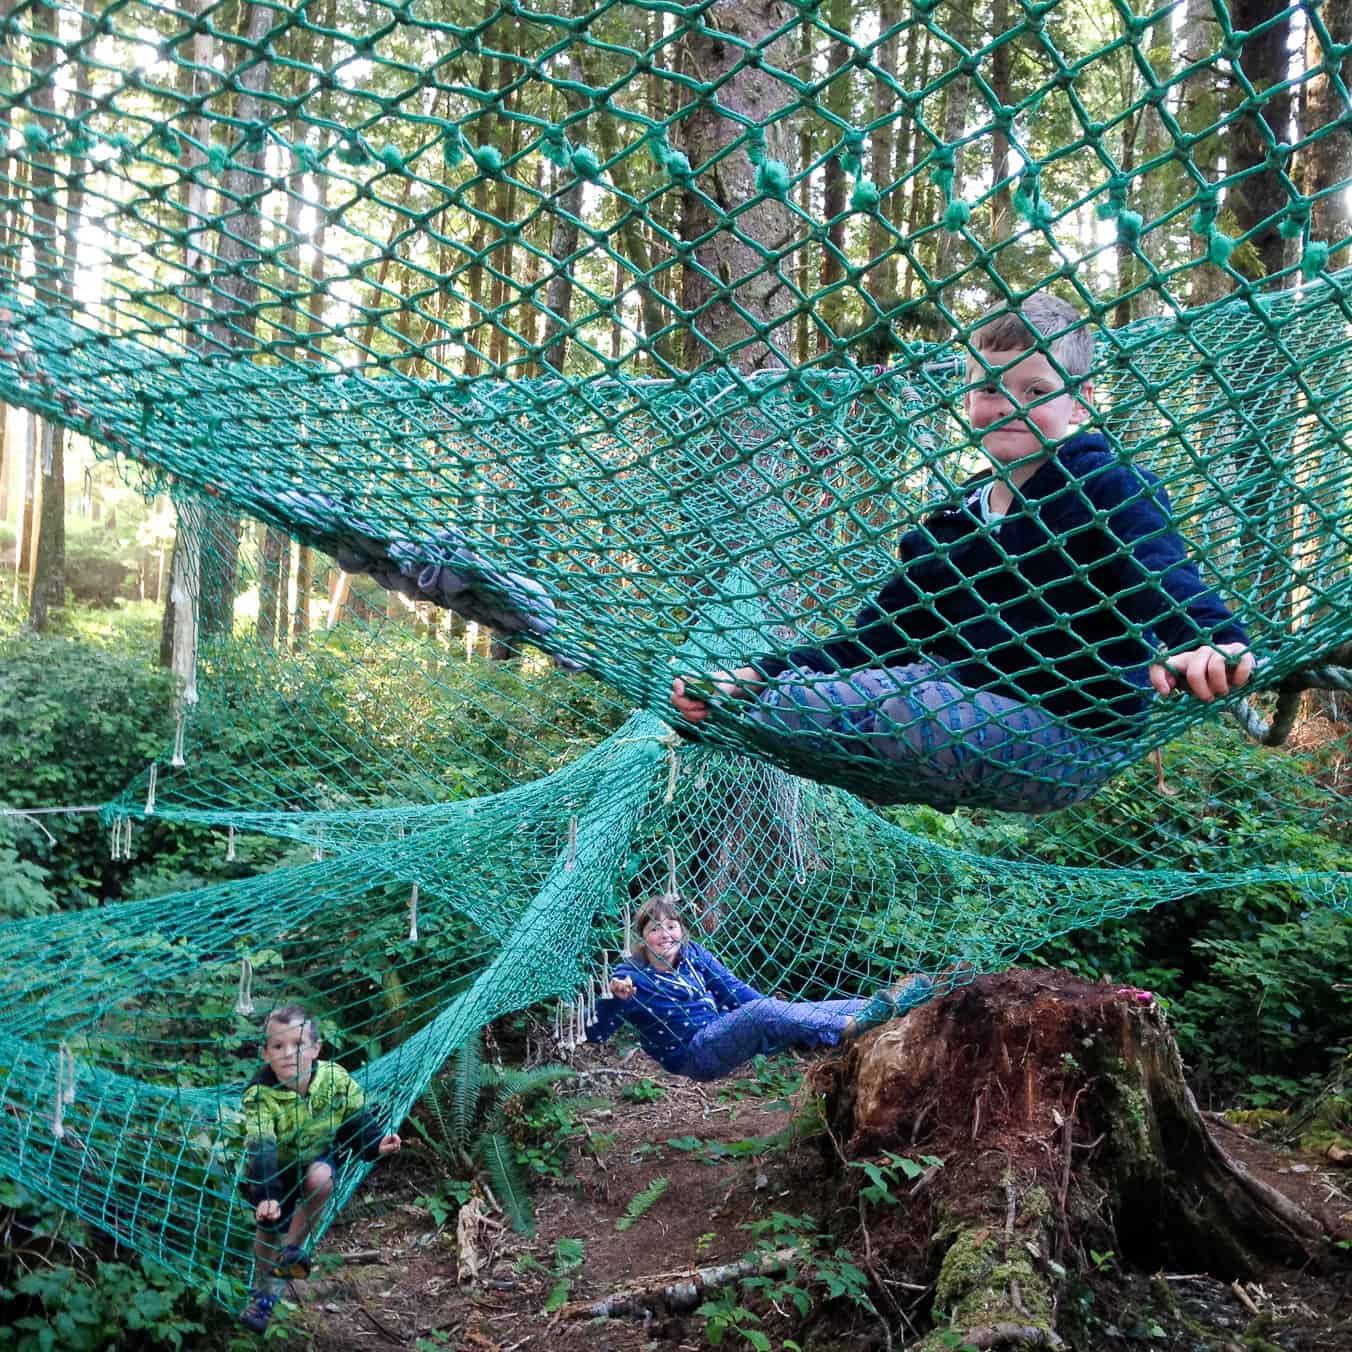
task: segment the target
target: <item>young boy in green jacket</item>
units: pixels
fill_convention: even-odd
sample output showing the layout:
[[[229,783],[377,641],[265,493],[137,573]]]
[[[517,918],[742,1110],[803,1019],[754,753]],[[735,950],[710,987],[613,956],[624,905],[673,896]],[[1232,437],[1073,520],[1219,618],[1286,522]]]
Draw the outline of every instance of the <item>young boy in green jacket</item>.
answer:
[[[356,1154],[371,1160],[398,1152],[402,1142],[396,1133],[385,1133],[365,1105],[363,1090],[337,1063],[318,1060],[321,1047],[316,1021],[301,1004],[287,1004],[272,1011],[265,1020],[260,1052],[263,1065],[242,1095],[246,1129],[246,1195],[255,1205],[255,1282],[240,1322],[258,1334],[267,1328],[282,1280],[307,1276],[312,1263],[302,1244],[331,1194],[340,1158]]]

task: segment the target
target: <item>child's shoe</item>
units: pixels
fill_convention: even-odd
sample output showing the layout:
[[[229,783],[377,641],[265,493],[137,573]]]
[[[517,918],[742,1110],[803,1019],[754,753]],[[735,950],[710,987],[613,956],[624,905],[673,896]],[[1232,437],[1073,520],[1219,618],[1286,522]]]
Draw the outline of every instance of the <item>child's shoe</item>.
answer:
[[[934,981],[926,975],[914,975],[889,988],[886,993],[894,1003],[894,1014],[901,1015],[930,998],[934,990]]]
[[[272,1272],[275,1277],[286,1279],[304,1279],[310,1274],[312,1263],[310,1256],[298,1245],[287,1245],[281,1251]]]
[[[860,1036],[881,1026],[897,1016],[898,1010],[895,998],[887,991],[879,991],[873,995],[862,1010],[853,1016],[855,1035]]]
[[[275,1294],[256,1289],[251,1291],[249,1302],[239,1317],[239,1322],[246,1328],[259,1335],[265,1332],[273,1312],[277,1299]]]

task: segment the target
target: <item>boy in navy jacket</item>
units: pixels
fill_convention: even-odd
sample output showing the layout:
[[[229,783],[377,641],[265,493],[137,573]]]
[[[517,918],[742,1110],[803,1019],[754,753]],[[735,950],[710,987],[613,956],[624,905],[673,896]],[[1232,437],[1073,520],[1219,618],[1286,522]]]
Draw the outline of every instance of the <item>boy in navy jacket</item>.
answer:
[[[1245,685],[1253,669],[1245,632],[1215,593],[1204,585],[1172,523],[1168,498],[1156,475],[1125,462],[1101,434],[1077,429],[1091,416],[1093,337],[1073,307],[1047,294],[989,314],[972,333],[964,416],[994,466],[900,541],[901,567],[848,631],[820,646],[760,657],[712,680],[721,694],[755,701],[754,720],[776,733],[817,738],[825,754],[865,754],[907,769],[901,795],[946,806],[969,803],[1029,811],[1054,809],[1090,797],[1130,756],[1129,741],[1154,691],[1165,696],[1177,687],[1207,702]],[[672,705],[692,724],[708,717],[708,703],[679,676],[672,686]]]

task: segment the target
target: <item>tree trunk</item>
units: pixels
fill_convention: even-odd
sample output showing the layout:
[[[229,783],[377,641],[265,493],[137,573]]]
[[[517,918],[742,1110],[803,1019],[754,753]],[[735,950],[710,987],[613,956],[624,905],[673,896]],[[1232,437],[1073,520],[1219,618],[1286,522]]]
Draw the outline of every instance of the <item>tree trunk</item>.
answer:
[[[681,196],[681,239],[694,242],[694,259],[682,269],[681,308],[689,315],[684,366],[691,372],[730,363],[742,371],[786,363],[792,334],[786,317],[793,297],[765,256],[787,244],[791,228],[787,207],[756,189],[757,171],[743,147],[714,162],[735,141],[746,135],[743,123],[723,116],[723,109],[739,115],[748,125],[765,127],[764,157],[788,163],[788,121],[770,121],[788,98],[786,87],[764,70],[791,59],[784,42],[766,43],[768,36],[784,27],[792,10],[787,0],[718,0],[705,13],[701,26],[688,30],[681,44],[693,78],[718,88],[717,98],[700,99],[671,130],[694,173]],[[742,43],[761,48],[763,64],[731,73],[744,57]],[[738,234],[719,227],[731,212],[753,200],[757,204],[737,215]],[[738,44],[723,41],[723,34],[738,38]]]
[[[281,631],[283,635],[288,606],[287,597],[287,578],[282,568],[282,560],[286,551],[287,535],[271,526],[260,527],[261,541],[258,581],[258,611],[255,630],[257,643],[266,647],[274,647],[279,631],[279,613],[281,618]]]
[[[39,446],[35,470],[34,507],[30,515],[27,539],[29,547],[28,625],[39,633],[45,630],[49,606],[64,597],[64,473],[63,440],[53,424],[44,418],[40,425]],[[35,292],[40,303],[59,308],[64,294],[57,226],[57,198],[54,156],[50,150],[36,150],[31,159],[31,209]],[[56,139],[54,67],[59,39],[59,12],[54,5],[38,5],[32,12],[33,39],[30,45],[35,88],[30,100],[37,126]]]
[[[545,294],[546,313],[541,341],[541,361],[549,371],[561,375],[564,371],[574,291],[573,258],[578,243],[584,182],[567,166],[558,171],[572,180],[558,197],[556,206],[552,207],[553,224],[549,246],[551,272]],[[570,48],[568,80],[580,86],[586,80],[574,48]],[[570,112],[580,112],[586,103],[576,89],[565,89],[565,99]]]
[[[897,298],[896,256],[891,235],[886,224],[887,198],[893,179],[894,143],[904,123],[888,119],[895,106],[895,96],[887,82],[877,74],[870,74],[874,86],[869,115],[875,129],[870,134],[870,177],[882,196],[875,211],[869,218],[867,239],[868,267],[865,283],[869,295],[884,309],[893,308]],[[898,73],[899,25],[902,9],[900,0],[880,0],[878,15],[880,39],[873,58],[878,70],[895,81]]]
[[[838,286],[845,276],[847,179],[841,152],[828,156],[824,167],[823,218],[827,225],[827,238],[822,252],[815,308],[818,321],[816,346],[818,355],[825,355],[847,326],[847,292]],[[833,78],[827,88],[825,102],[828,111],[847,124],[853,115],[854,69],[850,60],[852,49],[844,37],[851,29],[851,0],[830,0],[826,23],[837,35],[829,44],[827,62]]]
[[[35,495],[38,486],[37,447],[39,422],[36,415],[30,411],[22,414],[25,431],[23,456],[21,464],[21,502],[18,515],[18,532],[16,538],[16,556],[15,605],[22,599],[26,606],[28,593],[20,587],[20,578],[31,579],[31,559],[35,518]]]
[[[1230,183],[1228,199],[1240,233],[1248,237],[1261,265],[1257,276],[1272,276],[1284,267],[1289,245],[1279,232],[1281,215],[1289,200],[1278,164],[1267,159],[1271,146],[1288,141],[1292,103],[1290,90],[1281,88],[1288,79],[1290,15],[1284,0],[1232,0],[1231,15],[1234,29],[1247,31],[1267,25],[1261,33],[1249,32],[1239,52],[1238,65],[1257,94],[1263,97],[1262,106],[1233,120],[1227,127]],[[1234,254],[1235,266],[1244,271],[1244,252]]]
[[[37,502],[29,596],[28,623],[35,632],[44,632],[50,609],[59,607],[64,603],[65,580],[65,491],[63,430],[48,419],[41,421],[40,449],[37,468],[40,482],[36,495]]]
[[[1002,126],[996,126],[991,134],[992,178],[993,185],[990,197],[990,232],[987,242],[987,248],[996,249],[1012,232],[1012,190],[1007,180],[1010,173],[1010,142],[1008,133]],[[1011,43],[1003,42],[992,51],[990,59],[990,87],[995,98],[1005,105],[1016,102],[1011,87]],[[999,39],[1010,26],[1010,0],[993,0],[991,30],[993,39]]]
[[[1068,1270],[1089,1267],[1088,1250],[1110,1253],[1149,1272],[1172,1266],[1225,1278],[1254,1274],[1271,1257],[1302,1263],[1321,1261],[1328,1227],[1261,1181],[1228,1153],[1200,1112],[1186,1083],[1176,1044],[1161,1012],[1139,991],[1120,992],[1061,973],[1031,969],[980,978],[854,1044],[845,1057],[819,1065],[814,1073],[834,1139],[855,1159],[887,1150],[942,1159],[913,1189],[910,1200],[876,1217],[870,1231],[874,1253],[912,1281],[934,1281],[934,1311],[944,1311],[964,1343],[975,1346],[1060,1347],[1056,1318]],[[915,1344],[928,1352],[950,1345],[947,1328]]]
[[[1348,134],[1345,120],[1350,112],[1347,98],[1327,72],[1321,71],[1306,82],[1300,114],[1300,137],[1310,137],[1344,119],[1342,130],[1326,132],[1300,152],[1300,189],[1312,199],[1310,231],[1313,238],[1331,245],[1345,239],[1352,231],[1352,208],[1346,190],[1337,188],[1352,179],[1352,135]],[[1306,71],[1316,71],[1326,64],[1336,70],[1343,92],[1352,89],[1352,4],[1324,5],[1319,12],[1331,42],[1342,48],[1342,60],[1335,68],[1332,54],[1325,49],[1315,24],[1308,24],[1305,51]]]
[[[261,95],[269,84],[272,62],[247,60],[233,80],[238,88],[233,121],[242,142],[235,146],[221,186],[212,313],[207,329],[211,346],[227,353],[249,348],[256,332],[263,200],[270,188],[266,167],[265,138],[250,142],[248,131],[263,115]],[[212,504],[206,505],[200,580],[202,590],[199,617],[201,637],[229,636],[233,628],[234,602],[238,576],[238,551],[241,526],[239,515]],[[250,2],[244,10],[243,42],[234,48],[239,55],[261,51],[275,12],[266,4]]]

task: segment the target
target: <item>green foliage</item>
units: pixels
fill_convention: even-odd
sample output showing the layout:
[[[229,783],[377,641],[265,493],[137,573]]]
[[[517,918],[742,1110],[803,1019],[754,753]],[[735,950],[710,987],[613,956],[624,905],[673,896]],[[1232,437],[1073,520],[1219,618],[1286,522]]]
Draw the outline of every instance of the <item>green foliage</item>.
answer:
[[[860,1197],[875,1205],[883,1203],[895,1204],[900,1200],[890,1189],[903,1179],[913,1182],[930,1168],[941,1168],[944,1162],[938,1156],[922,1155],[918,1161],[884,1150],[882,1162],[863,1160],[850,1162],[850,1167],[862,1170],[870,1182],[860,1189]]]
[[[658,1176],[630,1200],[623,1214],[616,1220],[616,1231],[625,1231],[632,1227],[646,1212],[660,1200],[669,1186],[669,1179],[664,1176]]]
[[[168,673],[110,651],[58,638],[39,637],[22,630],[0,636],[0,804],[16,807],[81,806],[109,801],[161,751],[172,730],[170,711],[174,685]],[[122,894],[130,868],[109,859],[107,833],[96,815],[48,815],[41,818],[47,833],[30,829],[12,842],[21,860],[45,870],[44,886],[61,908],[88,906]],[[164,831],[154,823],[139,837],[138,848],[144,850],[149,835],[153,851],[164,838]]]
[[[741,1226],[755,1239],[755,1246],[741,1260],[752,1268],[767,1269],[778,1266],[785,1251],[795,1255],[782,1272],[758,1269],[739,1279],[736,1288],[726,1288],[700,1306],[697,1312],[705,1318],[705,1339],[711,1346],[720,1347],[731,1333],[763,1352],[773,1345],[763,1326],[762,1309],[771,1309],[806,1320],[823,1301],[839,1301],[877,1317],[877,1311],[870,1293],[870,1278],[847,1247],[830,1245],[829,1237],[819,1232],[814,1216],[776,1212]],[[781,1345],[784,1349],[799,1348],[799,1343],[787,1338]]]
[[[802,1070],[795,1062],[786,1057],[769,1058],[758,1053],[748,1065],[748,1072],[726,1082],[719,1086],[719,1098],[726,1101],[734,1101],[745,1098],[756,1098],[787,1105],[802,1084]]]
[[[552,1286],[541,1313],[551,1314],[560,1309],[568,1300],[572,1287],[572,1280],[567,1274],[574,1271],[582,1265],[585,1257],[585,1242],[578,1238],[562,1237],[556,1243],[554,1252],[553,1273],[557,1279]]]
[[[662,1086],[646,1078],[626,1086],[622,1092],[622,1097],[632,1102],[641,1103],[649,1103],[658,1101],[663,1097],[666,1091]]]
[[[0,1180],[0,1315],[0,1348],[23,1352],[105,1352],[181,1348],[192,1335],[204,1332],[209,1314],[203,1294],[164,1268],[148,1260],[127,1263],[96,1254],[81,1224],[17,1185]]]
[[[26,831],[36,832],[38,828],[27,824],[26,818],[0,818],[0,922],[51,913],[57,908],[57,902],[45,885],[48,871],[32,861],[20,857],[14,842],[15,836]]]
[[[546,1066],[527,1071],[497,1068],[484,1062],[478,1036],[465,1043],[448,1072],[432,1082],[422,1100],[428,1120],[410,1119],[419,1134],[443,1161],[459,1172],[472,1170],[476,1162],[487,1174],[495,1194],[514,1228],[527,1235],[533,1231],[533,1209],[528,1192],[528,1172],[557,1177],[561,1172],[561,1157],[573,1133],[572,1107],[548,1096],[551,1087],[575,1073],[563,1066]],[[419,1199],[440,1226],[470,1194],[467,1178],[456,1188]]]

